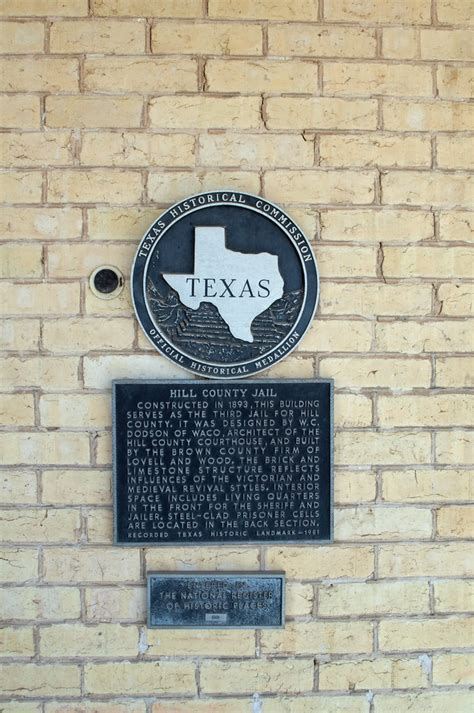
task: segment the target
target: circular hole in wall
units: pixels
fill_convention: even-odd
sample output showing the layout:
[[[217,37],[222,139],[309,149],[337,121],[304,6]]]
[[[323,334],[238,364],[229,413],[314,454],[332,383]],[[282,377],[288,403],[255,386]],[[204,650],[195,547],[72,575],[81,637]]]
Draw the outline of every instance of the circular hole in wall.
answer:
[[[91,291],[98,297],[102,299],[112,299],[118,296],[122,291],[124,284],[124,278],[120,270],[114,266],[104,265],[95,269],[90,276],[89,281]]]

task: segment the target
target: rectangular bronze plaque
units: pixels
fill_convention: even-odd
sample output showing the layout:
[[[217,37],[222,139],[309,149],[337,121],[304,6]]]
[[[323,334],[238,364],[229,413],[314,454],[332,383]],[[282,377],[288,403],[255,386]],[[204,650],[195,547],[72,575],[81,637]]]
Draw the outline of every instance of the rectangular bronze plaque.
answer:
[[[284,574],[275,572],[267,573],[182,573],[150,572],[147,577],[148,595],[148,628],[276,628],[284,626]]]
[[[298,542],[331,541],[332,534],[332,382],[320,380],[258,380],[223,382],[197,381],[114,381],[114,524],[116,544],[139,545],[248,543],[253,542]]]

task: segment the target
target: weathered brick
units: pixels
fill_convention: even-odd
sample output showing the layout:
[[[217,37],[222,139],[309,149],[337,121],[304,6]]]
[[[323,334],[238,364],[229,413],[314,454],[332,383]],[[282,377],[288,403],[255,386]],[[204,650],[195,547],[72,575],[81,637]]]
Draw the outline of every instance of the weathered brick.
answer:
[[[40,332],[40,324],[38,319],[15,319],[7,318],[0,320],[0,349],[7,351],[38,351]]]
[[[452,241],[450,240],[470,242],[474,241],[474,212],[458,211],[460,212],[441,212],[439,218],[439,227],[440,239],[444,241]]]
[[[425,24],[430,22],[431,8],[430,0],[412,0],[405,8],[398,4],[379,0],[331,0],[325,4],[324,14],[325,20],[336,21],[389,23],[406,24]]]
[[[42,283],[33,283],[27,284],[3,282],[0,285],[0,296],[1,312],[5,314],[16,314],[23,315],[27,314],[38,315],[47,315],[76,314],[79,310],[79,284],[70,283],[66,284]]]
[[[433,93],[431,68],[429,66],[386,63],[380,62],[376,63],[324,63],[323,88],[325,94],[338,95],[367,96],[376,95],[430,97]]]
[[[247,23],[240,25],[224,23],[198,22],[193,20],[192,22],[161,21],[152,28],[152,52],[156,54],[187,54],[258,55],[262,53],[262,30],[260,25]]]
[[[474,386],[474,375],[472,369],[472,357],[467,356],[465,357],[438,358],[436,361],[436,386],[447,387],[459,387],[463,386],[467,387]]]
[[[341,432],[336,434],[335,441],[335,461],[337,465],[368,465],[423,464],[430,461],[431,446],[430,433],[378,431],[365,431],[363,432]]]
[[[283,548],[269,547],[266,554],[266,564],[268,569],[283,570],[289,578],[308,579],[368,578],[373,575],[374,561],[374,555],[373,548],[368,546],[353,546],[331,545],[329,546],[320,546],[316,549],[312,548],[291,547],[287,546]]]
[[[77,243],[72,245],[58,242],[48,248],[48,273],[50,277],[73,277],[79,275],[87,277],[98,264],[112,264],[127,275],[136,250],[136,245],[123,243],[115,244],[101,242],[97,244],[86,242]]]
[[[146,618],[147,605],[146,600],[146,587],[120,587],[96,587],[87,588],[85,592],[85,616],[87,621],[96,622],[102,622],[116,620],[125,621],[144,622]]]
[[[470,67],[443,65],[438,65],[437,72],[437,84],[440,97],[446,99],[468,99],[472,96],[474,89],[474,68]]]
[[[314,163],[314,147],[312,141],[306,141],[301,135],[267,134],[205,134],[199,137],[199,158],[202,165],[216,166],[223,165],[242,168],[268,166],[282,166],[309,167]]]
[[[366,471],[346,471],[336,470],[334,476],[334,499],[336,504],[347,504],[371,501],[375,500],[376,492],[376,477],[374,472]]]
[[[473,296],[470,284],[461,284],[447,283],[439,285],[438,292],[438,299],[441,304],[441,313],[445,316],[467,316],[473,314]]]
[[[84,685],[86,693],[95,695],[114,694],[119,689],[122,694],[151,695],[174,693],[192,694],[196,692],[195,673],[195,664],[190,662],[181,662],[161,661],[159,662],[140,662],[136,663],[124,662],[119,662],[99,664],[86,664]]]
[[[121,318],[104,318],[82,317],[65,320],[48,320],[44,322],[43,333],[43,344],[46,350],[54,352],[78,353],[82,354],[87,351],[100,349],[113,350],[132,349],[134,334],[133,324]]]
[[[44,25],[40,22],[0,22],[0,53],[13,54],[42,53],[44,48]],[[3,14],[0,8],[0,15]]]
[[[406,694],[400,694],[396,696],[392,694],[377,694],[374,699],[375,709],[375,713],[392,713],[395,706],[398,706],[398,710],[408,710],[412,713],[426,713],[427,710],[431,713],[444,713],[448,706],[460,713],[469,711],[470,699],[470,693],[462,691],[450,691],[448,692],[437,692]]]
[[[260,111],[261,97],[247,97],[243,96],[227,97],[218,97],[202,95],[189,95],[187,96],[162,96],[151,100],[149,110],[151,126],[158,128],[192,128],[201,129],[220,128],[224,129],[229,128],[258,129],[262,123]]]
[[[48,548],[44,553],[44,581],[49,582],[61,583],[68,582],[90,582],[94,583],[111,582],[137,582],[140,578],[140,554],[138,550],[123,550],[107,548],[96,548],[88,547],[83,549],[59,548]]]
[[[384,620],[380,622],[379,631],[379,638],[380,646],[383,651],[402,651],[436,649],[468,647],[471,641],[470,627],[474,623],[472,619],[451,617],[447,619],[438,619],[434,618],[414,620]]]
[[[461,169],[470,170],[472,164],[469,160],[469,156],[473,154],[474,150],[474,137],[453,137],[439,136],[437,139],[437,163],[439,167],[444,168]]]
[[[328,663],[321,663],[319,669],[319,690],[346,690],[350,691],[385,688],[390,689],[397,689],[427,687],[428,683],[427,673],[423,669],[422,664],[418,658],[383,658],[369,660],[332,662]]]
[[[147,649],[145,656],[204,656],[216,658],[231,657],[254,656],[255,648],[255,637],[253,631],[234,631],[230,630],[202,631],[196,631],[191,639],[185,630],[179,631],[156,631],[148,630],[146,636]]]
[[[321,616],[333,617],[350,616],[368,616],[373,615],[429,613],[429,587],[426,582],[371,582],[327,585],[319,588],[319,602],[318,611]]]
[[[141,16],[172,17],[200,17],[202,10],[202,5],[200,0],[162,0],[158,3],[154,0],[93,0],[93,10],[95,15],[106,16]]]
[[[0,59],[0,91],[31,92],[58,92],[77,91],[79,87],[78,60],[72,58],[42,57],[33,58],[27,57],[4,58]]]
[[[444,60],[459,60],[468,61],[474,59],[474,53],[472,47],[472,33],[466,29],[446,30],[448,29],[420,29],[420,36],[421,59]]]
[[[396,131],[442,131],[453,132],[471,129],[474,112],[467,103],[443,101],[431,102],[420,102],[388,99],[383,101],[383,125],[385,129]]]
[[[284,60],[265,60],[209,59],[206,65],[206,76],[208,89],[212,92],[244,92],[255,94],[271,91],[276,93],[281,92],[288,92],[312,94],[317,91],[318,83],[318,75],[317,64],[312,61],[293,60],[291,63]]]
[[[320,169],[311,171],[287,171],[283,170],[267,171],[264,178],[266,191],[276,201],[286,200],[292,202],[343,203],[356,203],[363,204],[372,203],[374,196],[374,176],[371,172],[333,171]]]
[[[82,215],[79,208],[67,208],[21,207],[21,220],[18,220],[18,209],[5,207],[0,209],[0,232],[5,239],[18,240],[29,240],[33,239],[44,240],[52,240],[61,239],[68,240],[81,237],[82,228]]]
[[[302,696],[295,696],[281,695],[271,698],[272,713],[314,713],[316,705],[326,713],[369,713],[369,704],[365,697],[361,696],[348,695],[326,696],[318,694],[317,696],[308,695]],[[212,713],[242,713],[242,705],[245,704],[251,707],[255,700],[252,696],[247,699],[227,697],[223,699],[186,700],[186,713],[207,713],[212,705]],[[182,713],[181,702],[175,699],[165,702],[155,703],[152,708],[152,713]]]
[[[187,166],[194,164],[194,155],[195,141],[194,137],[188,134],[154,134],[150,135],[143,133],[120,131],[122,132],[87,132],[83,138],[81,152],[81,164],[86,165],[101,165],[105,163],[110,166],[140,166],[145,167],[149,165],[172,166]],[[144,229],[152,222],[150,218]]]
[[[391,502],[417,502],[460,501],[469,500],[474,484],[474,473],[466,470],[447,470],[443,469],[435,470],[417,469],[419,470],[388,471],[382,472],[382,496],[384,501]]]
[[[141,97],[135,96],[111,97],[84,95],[62,97],[49,95],[46,99],[46,112],[45,119],[48,127],[55,128],[74,126],[81,128],[111,128],[115,127],[122,128],[140,127],[141,123],[143,101]]]
[[[383,202],[389,204],[398,204],[458,207],[471,207],[471,175],[453,174],[446,174],[424,171],[398,171],[388,173],[382,176],[382,188]]]
[[[403,384],[402,388],[407,389],[414,387],[429,387],[431,378],[431,363],[429,359],[387,358],[374,357],[362,358],[355,357],[339,358],[325,358],[320,361],[320,372],[322,376],[334,378],[337,386],[342,386],[352,388],[363,388],[378,387],[399,388]]]
[[[372,339],[372,326],[368,322],[352,320],[327,320],[319,319],[317,323],[312,325],[299,347],[299,351],[322,352],[366,352],[370,350]]]
[[[418,31],[416,27],[386,27],[382,29],[382,53],[384,58],[389,59],[415,59],[418,55]]]
[[[20,465],[18,464],[33,465],[37,463],[38,452],[42,452],[42,459],[44,463],[53,464],[88,464],[90,455],[89,450],[89,442],[87,434],[82,434],[70,432],[43,432],[39,433],[23,431],[15,434],[6,432],[0,433],[0,442],[5,464]]]
[[[408,507],[386,508],[378,506],[372,507],[357,507],[336,510],[334,519],[335,537],[337,541],[375,540],[420,539],[430,539],[432,530],[432,520],[431,511],[425,508]]]
[[[448,251],[446,248],[416,247],[385,247],[384,252],[383,272],[386,278],[410,276],[417,277],[440,278],[440,279],[470,277],[472,273],[471,266],[473,254],[472,249],[468,247],[450,247]]]
[[[430,395],[399,395],[395,397],[385,396],[378,396],[378,412],[380,424],[384,426],[425,426],[429,427],[442,426],[466,426],[473,425],[474,412],[472,410],[472,400],[468,394],[439,394],[435,393]]]
[[[123,626],[119,624],[104,624],[93,626],[85,626],[81,624],[59,624],[49,627],[45,627],[40,630],[40,653],[42,658],[73,657],[128,657],[132,658],[138,651],[138,632],[135,626]]]
[[[216,186],[223,185],[232,190],[249,192],[255,194],[259,192],[260,179],[257,171],[240,171],[228,172],[220,170],[216,171],[210,170],[206,171],[202,170],[198,172],[150,172],[148,183],[148,191],[150,199],[162,203],[172,203],[184,194],[189,195],[215,189]]]
[[[417,543],[415,544],[404,544],[382,545],[379,554],[379,577],[444,577],[469,575],[472,569],[472,564],[469,560],[470,556],[470,545],[465,543]]]
[[[436,461],[439,463],[457,465],[470,465],[474,463],[474,433],[471,431],[451,429],[450,431],[443,431],[436,434]]]
[[[78,666],[65,664],[43,665],[37,665],[32,663],[0,665],[0,684],[3,694],[31,698],[36,698],[40,696],[55,696],[59,695],[72,696],[80,694],[80,670]]]
[[[146,701],[141,701],[127,699],[126,703],[115,700],[103,702],[82,700],[79,702],[45,702],[45,711],[48,713],[146,713]]]
[[[320,313],[324,315],[355,315],[367,318],[373,316],[406,315],[425,315],[431,313],[431,285],[405,285],[401,286],[386,284],[367,284],[353,283],[349,291],[346,284],[326,283],[320,298]]]
[[[41,172],[13,171],[0,173],[0,193],[3,203],[40,203],[41,201],[43,179]]]
[[[375,34],[372,28],[298,24],[270,24],[268,28],[269,55],[291,56],[332,57],[375,57],[376,45]]]
[[[7,386],[11,389],[19,386],[24,387],[36,387],[46,389],[62,389],[66,390],[78,388],[78,358],[46,357],[35,357],[8,357],[3,360],[2,375],[4,382],[1,389],[6,390]]]
[[[87,512],[87,542],[94,544],[112,544],[114,539],[113,534],[114,530],[113,523],[113,514],[110,508],[106,509],[93,508]]]
[[[51,427],[94,428],[102,428],[110,425],[110,395],[96,394],[76,394],[72,395],[52,394],[41,395],[40,402],[40,421],[43,426]]]
[[[266,654],[282,653],[293,654],[330,654],[365,653],[371,651],[373,635],[371,622],[287,622],[284,630],[262,630],[261,639],[262,652]]]
[[[473,24],[472,8],[469,0],[437,0],[437,5],[436,5],[438,21],[444,24]]]
[[[275,129],[308,130],[329,129],[348,130],[365,129],[369,130],[377,128],[377,104],[375,100],[369,99],[358,99],[354,100],[335,97],[271,97],[266,100],[266,126],[271,130]]]
[[[266,692],[301,692],[313,690],[313,661],[306,659],[299,659],[271,660],[255,659],[251,661],[232,662],[204,661],[201,667],[201,685],[204,693],[226,693],[230,690],[236,693],[252,692],[264,688]]]
[[[336,394],[334,398],[335,424],[336,428],[346,428],[366,426],[371,425],[372,421],[372,402],[370,398],[361,395],[347,394]]]
[[[147,570],[162,570],[166,571],[177,570],[203,570],[207,571],[234,570],[251,570],[258,569],[259,559],[258,549],[254,547],[242,547],[236,548],[221,546],[217,548],[211,547],[165,547],[161,552],[151,549],[146,553]]]
[[[80,531],[80,512],[76,509],[62,509],[58,510],[41,508],[29,509],[24,508],[19,511],[11,510],[0,510],[0,521],[2,525],[3,538],[5,542],[12,542],[16,543],[25,542],[76,542]]]
[[[1,123],[4,128],[10,128],[39,129],[40,123],[40,101],[38,96],[20,95],[0,95],[0,117]]]
[[[136,241],[141,238],[152,223],[158,216],[156,209],[152,208],[127,207],[121,208],[106,208],[92,208],[88,210],[88,232],[90,240],[123,240]]]
[[[2,565],[0,569],[0,581],[11,583],[21,583],[36,580],[38,573],[38,555],[36,549],[32,548],[27,549],[9,548],[4,548],[0,549],[0,554]]]
[[[15,243],[4,243],[0,245],[0,277],[5,278],[30,278],[41,277],[43,273],[42,252],[42,247],[39,245],[19,245]]]
[[[145,51],[145,21],[142,19],[119,22],[104,20],[65,20],[52,23],[50,30],[50,52],[63,54],[72,53],[95,53],[99,50],[103,54],[137,54]]]
[[[33,629],[29,627],[16,628],[12,627],[3,627],[0,631],[0,655],[3,657],[15,658],[20,657],[27,657],[31,658],[35,653],[35,648],[33,636]]]
[[[318,19],[317,14],[317,4],[310,0],[295,0],[290,4],[282,0],[259,0],[258,4],[248,0],[240,0],[238,4],[230,0],[210,0],[209,5],[209,16],[219,18],[244,19],[282,20],[315,21]]]
[[[311,614],[313,606],[314,592],[313,588],[310,584],[292,583],[288,583],[286,588],[285,597],[285,606],[286,614],[290,616],[298,616]]]
[[[474,683],[474,654],[470,653],[460,654],[441,654],[433,657],[433,683],[436,685],[462,685]]]
[[[42,502],[48,504],[90,504],[97,505],[110,503],[112,498],[111,489],[111,479],[109,471],[99,470],[45,470],[42,475]]]
[[[86,387],[98,389],[110,388],[112,379],[129,378],[173,378],[183,375],[183,370],[166,359],[155,354],[147,355],[115,356],[111,355],[94,357],[85,357],[84,362],[84,382]]]
[[[0,15],[21,16],[86,16],[88,13],[88,0],[10,0],[0,7]]]
[[[428,138],[413,136],[396,136],[380,134],[373,136],[358,135],[354,136],[340,135],[323,135],[320,140],[320,164],[324,166],[357,166],[366,167],[378,165],[387,167],[426,166],[431,166],[431,144]]]
[[[87,171],[59,170],[50,172],[48,186],[48,197],[50,201],[66,203],[126,203],[140,200],[142,191],[142,179],[140,173],[129,171],[121,171],[110,169],[88,169]]]
[[[3,474],[0,478],[2,486],[0,494],[0,501],[5,504],[27,504],[36,503],[37,497],[36,476],[34,472],[28,471],[19,471],[5,470]]]
[[[381,322],[376,324],[376,347],[378,351],[413,353],[448,352],[457,352],[470,351],[469,335],[472,328],[471,319],[464,322],[446,320],[420,321]]]
[[[23,394],[2,394],[0,405],[0,419],[3,426],[34,426],[35,422],[35,415],[34,398],[32,394]]]
[[[456,506],[452,505],[439,508],[436,515],[437,527],[437,535],[442,538],[461,538],[465,539],[474,537],[474,507],[466,505],[462,506]]]
[[[332,240],[358,242],[399,242],[423,240],[434,237],[434,230],[433,217],[429,212],[386,209],[382,210],[360,209],[351,210],[341,209],[342,210],[322,211],[321,216],[321,235],[324,240]]]
[[[66,587],[11,587],[0,590],[0,600],[5,618],[16,620],[44,620],[49,621],[69,619],[79,619],[81,612],[80,592],[78,588]]]
[[[84,83],[87,90],[93,92],[117,93],[117,74],[121,76],[120,87],[121,91],[149,93],[184,91],[193,91],[197,89],[197,65],[195,60],[187,59],[160,59],[149,57],[106,57],[102,58],[87,58],[84,67]]]

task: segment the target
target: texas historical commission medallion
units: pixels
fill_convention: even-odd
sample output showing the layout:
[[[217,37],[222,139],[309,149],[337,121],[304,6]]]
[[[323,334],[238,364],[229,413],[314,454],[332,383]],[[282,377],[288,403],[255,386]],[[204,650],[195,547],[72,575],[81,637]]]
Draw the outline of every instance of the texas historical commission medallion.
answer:
[[[220,379],[245,377],[269,368],[296,347],[311,323],[317,304],[319,286],[316,262],[309,243],[302,232],[287,214],[264,198],[245,193],[222,190],[195,195],[176,204],[160,216],[145,234],[137,251],[132,272],[132,292],[136,313],[143,329],[157,350],[174,362],[195,374]]]

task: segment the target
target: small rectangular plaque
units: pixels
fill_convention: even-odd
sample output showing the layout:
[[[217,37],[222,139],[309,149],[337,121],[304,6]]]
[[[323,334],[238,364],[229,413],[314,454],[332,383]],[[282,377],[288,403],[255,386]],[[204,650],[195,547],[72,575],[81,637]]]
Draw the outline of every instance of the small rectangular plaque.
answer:
[[[330,541],[332,537],[332,382],[328,380],[284,380],[214,382],[192,381],[114,381],[114,528],[116,544],[137,545],[155,545]]]
[[[275,572],[267,573],[174,573],[150,572],[147,577],[148,587],[148,628],[278,628],[284,626],[284,574]]]

